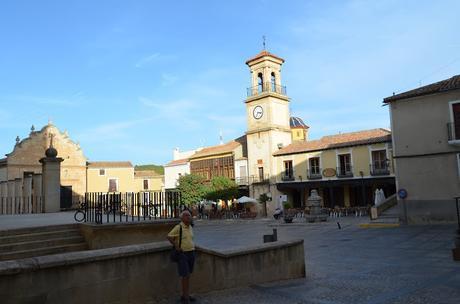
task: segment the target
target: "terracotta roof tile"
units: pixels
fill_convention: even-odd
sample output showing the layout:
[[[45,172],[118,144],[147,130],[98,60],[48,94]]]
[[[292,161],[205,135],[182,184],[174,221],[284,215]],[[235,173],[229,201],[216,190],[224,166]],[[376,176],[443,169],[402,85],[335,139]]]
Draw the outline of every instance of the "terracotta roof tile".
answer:
[[[382,142],[391,142],[391,132],[388,130],[379,128],[381,129],[376,129],[347,133],[325,136],[318,140],[315,140],[303,142],[295,142],[274,153],[274,156],[307,152],[311,152],[321,150],[332,149],[350,146],[363,145]]]
[[[227,143],[220,145],[212,146],[204,148],[191,156],[190,159],[193,159],[208,156],[216,155],[233,152],[237,147],[241,145],[239,142],[233,140]]]
[[[251,62],[256,60],[265,56],[270,56],[282,61],[283,63],[285,60],[265,50],[264,50],[262,51],[253,57],[247,60],[246,63],[247,64]]]
[[[132,168],[133,166],[131,162],[129,161],[100,161],[96,162],[88,162],[87,164],[88,168]]]
[[[398,100],[414,97],[432,94],[451,90],[460,89],[460,75],[457,75],[450,78],[415,89],[388,97],[383,100],[384,103],[389,103]]]
[[[183,159],[174,160],[170,162],[163,166],[166,166],[164,167],[169,166],[174,166],[187,164],[189,161],[189,159],[187,158]]]

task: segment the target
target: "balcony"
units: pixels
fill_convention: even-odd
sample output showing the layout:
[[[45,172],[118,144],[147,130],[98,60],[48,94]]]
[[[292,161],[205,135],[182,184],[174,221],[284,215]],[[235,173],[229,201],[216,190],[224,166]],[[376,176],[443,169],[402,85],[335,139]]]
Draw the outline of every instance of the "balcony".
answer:
[[[249,183],[249,178],[246,176],[242,177],[239,177],[235,179],[236,184],[239,186],[247,186]]]
[[[250,176],[249,180],[251,184],[258,184],[269,183],[269,181],[270,179],[268,174],[267,174],[263,176],[254,175]]]
[[[264,93],[275,93],[286,96],[286,86],[283,86],[268,82],[266,82],[262,85],[255,86],[253,87],[247,88],[247,97],[251,97],[263,94]]]
[[[342,178],[353,177],[352,167],[351,165],[347,165],[343,167],[338,167],[336,168],[337,176],[338,178]]]
[[[322,172],[321,168],[316,168],[318,169],[308,170],[307,171],[307,175],[308,179],[313,180],[322,179],[322,175],[321,172]]]
[[[447,123],[448,141],[449,144],[458,145],[460,145],[460,130],[459,126],[456,126],[455,123],[449,122],[451,123]]]
[[[281,178],[282,181],[294,181],[295,179],[293,171],[284,171],[286,172],[282,173]]]
[[[370,167],[370,175],[375,176],[389,175],[390,174],[390,170],[389,163],[387,162],[376,162],[373,164],[369,165]]]

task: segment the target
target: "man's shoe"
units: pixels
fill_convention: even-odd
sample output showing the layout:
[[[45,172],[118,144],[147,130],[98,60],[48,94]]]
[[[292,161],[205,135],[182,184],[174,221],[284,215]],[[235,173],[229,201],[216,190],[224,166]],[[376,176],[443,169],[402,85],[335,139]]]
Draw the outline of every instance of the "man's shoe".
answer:
[[[191,296],[189,296],[189,301],[191,302],[195,302],[196,300],[197,299]]]
[[[190,300],[185,298],[181,296],[180,301],[181,304],[189,304],[190,302]]]

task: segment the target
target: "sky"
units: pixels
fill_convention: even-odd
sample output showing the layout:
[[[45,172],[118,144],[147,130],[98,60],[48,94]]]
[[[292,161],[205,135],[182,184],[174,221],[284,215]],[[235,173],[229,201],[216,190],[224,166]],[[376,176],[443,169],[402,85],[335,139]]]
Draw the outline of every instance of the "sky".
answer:
[[[262,50],[262,36],[266,36],[266,50],[285,59],[282,69],[282,81],[290,98],[291,115],[301,117],[309,127],[309,139],[317,139],[321,136],[367,129],[390,127],[388,108],[382,106],[382,98],[460,74],[459,1],[391,1],[278,1],[274,0],[226,1],[177,0],[173,1],[89,1],[5,0],[0,2],[0,154],[11,153],[16,137],[27,138],[32,124],[38,130],[51,120],[61,131],[67,130],[71,138],[80,144],[89,161],[114,161],[129,160],[134,164],[164,164],[170,161],[174,147],[185,150],[218,144],[220,132],[225,142],[243,135],[246,129],[246,115],[244,101],[251,77],[245,61]]]

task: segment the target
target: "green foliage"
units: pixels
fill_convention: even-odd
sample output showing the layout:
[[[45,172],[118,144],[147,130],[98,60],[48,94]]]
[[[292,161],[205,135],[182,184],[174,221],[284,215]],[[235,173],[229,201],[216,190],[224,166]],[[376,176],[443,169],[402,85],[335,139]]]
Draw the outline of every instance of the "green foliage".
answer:
[[[208,187],[205,184],[204,178],[198,175],[192,174],[189,174],[179,177],[177,189],[181,192],[182,202],[188,206],[196,204],[205,198],[208,191]]]
[[[289,202],[285,202],[283,205],[284,209],[287,210],[293,208],[292,204]]]
[[[217,176],[212,178],[210,184],[208,188],[208,192],[206,196],[207,199],[215,201],[220,199],[223,200],[230,200],[236,198],[238,194],[238,186],[234,181],[229,178],[221,176]]]
[[[270,200],[270,199],[267,195],[266,193],[262,193],[262,195],[261,193],[258,200],[260,201],[258,202],[264,204]]]
[[[136,171],[152,170],[159,174],[160,175],[164,175],[164,167],[160,165],[150,164],[146,165],[136,165],[135,168]]]

